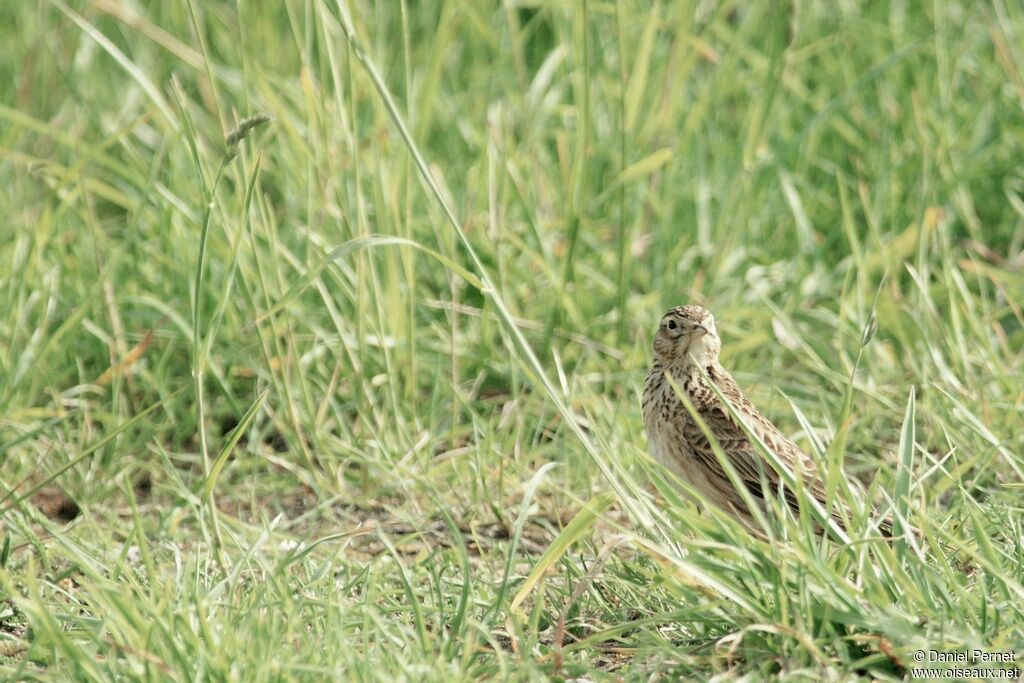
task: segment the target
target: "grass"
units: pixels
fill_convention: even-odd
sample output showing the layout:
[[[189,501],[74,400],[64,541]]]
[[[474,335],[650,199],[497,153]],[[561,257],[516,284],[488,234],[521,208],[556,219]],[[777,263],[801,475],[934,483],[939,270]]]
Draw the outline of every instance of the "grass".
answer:
[[[1024,652],[1024,531],[1022,527],[1024,364],[1024,13],[1018,3],[800,3],[682,2],[442,3],[324,1],[139,3],[55,0],[3,5],[0,15],[0,436],[0,677],[16,680],[376,680],[741,678],[909,678],[917,650]],[[847,544],[817,539],[808,519],[776,518],[768,542],[682,498],[680,486],[647,456],[638,401],[655,325],[664,308],[696,300],[713,309],[724,338],[723,359],[762,410],[824,464],[830,494],[854,507]],[[864,500],[920,531],[890,546],[881,540]]]

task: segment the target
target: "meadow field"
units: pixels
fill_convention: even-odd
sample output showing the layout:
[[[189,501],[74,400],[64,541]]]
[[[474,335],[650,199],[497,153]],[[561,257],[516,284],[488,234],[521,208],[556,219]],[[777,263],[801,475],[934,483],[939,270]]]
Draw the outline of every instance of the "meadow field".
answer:
[[[971,2],[528,0],[284,0],[264,3],[221,0],[32,0],[0,3],[0,679],[24,681],[539,680],[899,680],[973,667],[1018,667],[1024,652],[1024,9],[1018,0]],[[725,364],[758,407],[822,465],[831,501],[852,508],[848,542],[816,536],[804,515],[778,515],[766,540],[686,498],[685,487],[648,456],[639,402],[654,332],[665,309],[700,302],[716,314]],[[895,519],[900,537],[888,544],[875,526],[882,515]],[[976,651],[1016,662],[941,661]]]

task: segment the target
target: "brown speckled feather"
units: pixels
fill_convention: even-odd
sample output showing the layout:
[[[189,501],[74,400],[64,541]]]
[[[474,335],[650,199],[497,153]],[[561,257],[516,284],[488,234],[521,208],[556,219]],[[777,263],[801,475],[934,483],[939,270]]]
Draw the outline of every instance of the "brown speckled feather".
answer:
[[[771,423],[746,397],[733,378],[718,362],[720,343],[713,317],[702,307],[686,306],[672,309],[664,316],[655,341],[655,362],[646,380],[643,401],[644,420],[652,455],[704,494],[711,502],[728,511],[753,529],[753,517],[721,466],[707,437],[681,401],[667,376],[684,392],[729,460],[744,486],[763,510],[769,510],[765,496],[778,497],[780,488],[784,499],[795,514],[799,511],[799,500],[795,492],[783,483],[778,473],[764,458],[699,371],[700,367],[722,395],[726,397],[751,431],[764,442],[803,485],[806,493],[825,505],[825,488],[813,461]],[[834,513],[834,519],[841,524],[841,516]]]

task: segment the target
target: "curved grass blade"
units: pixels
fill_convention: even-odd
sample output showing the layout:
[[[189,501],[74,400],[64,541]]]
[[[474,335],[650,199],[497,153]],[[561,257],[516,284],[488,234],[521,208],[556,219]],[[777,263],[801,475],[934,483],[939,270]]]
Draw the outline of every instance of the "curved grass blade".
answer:
[[[614,493],[605,491],[595,496],[585,504],[571,521],[548,547],[542,555],[517,593],[512,602],[510,608],[514,611],[529,594],[548,569],[576,542],[595,524],[599,517],[615,500]]]
[[[204,502],[210,500],[219,475],[226,463],[228,457],[265,402],[269,394],[269,389],[265,389],[256,399],[240,420],[238,424],[232,432],[217,457],[202,489],[202,498]]]
[[[905,521],[909,511],[910,476],[913,468],[914,454],[916,404],[914,387],[912,388],[908,400],[898,448],[899,461],[894,490],[894,500],[896,511],[894,518],[894,534],[897,539],[895,547],[898,556],[902,558],[906,551],[907,545],[904,534],[911,530]]]
[[[390,246],[397,245],[410,247],[418,250],[437,260],[447,268],[465,280],[471,285],[481,291],[485,291],[483,283],[474,275],[451,259],[415,241],[399,237],[372,235],[350,240],[332,249],[318,262],[304,273],[300,279],[267,311],[254,320],[249,326],[258,324],[276,314],[305,289],[313,283],[327,265],[355,251],[382,246]]]

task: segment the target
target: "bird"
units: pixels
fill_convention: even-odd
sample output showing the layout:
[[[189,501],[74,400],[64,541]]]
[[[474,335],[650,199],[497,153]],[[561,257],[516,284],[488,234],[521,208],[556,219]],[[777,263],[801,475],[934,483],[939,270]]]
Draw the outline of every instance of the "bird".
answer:
[[[763,529],[716,456],[711,442],[676,392],[684,394],[719,445],[753,502],[770,518],[772,507],[766,497],[778,498],[780,492],[787,507],[798,515],[800,507],[800,497],[751,441],[750,437],[719,397],[719,393],[726,398],[748,427],[778,458],[794,477],[800,479],[807,496],[816,500],[825,508],[826,490],[815,463],[755,407],[720,363],[721,342],[713,314],[699,304],[673,307],[661,319],[653,344],[653,364],[646,378],[642,402],[644,424],[652,457],[701,493],[709,502],[730,514],[757,535],[764,536]],[[846,508],[836,500],[831,511],[831,519],[845,532],[844,520]],[[882,519],[878,527],[884,536],[892,538],[892,523]],[[819,534],[825,532],[825,526],[816,521],[814,527]],[[714,383],[718,394],[708,383]]]

